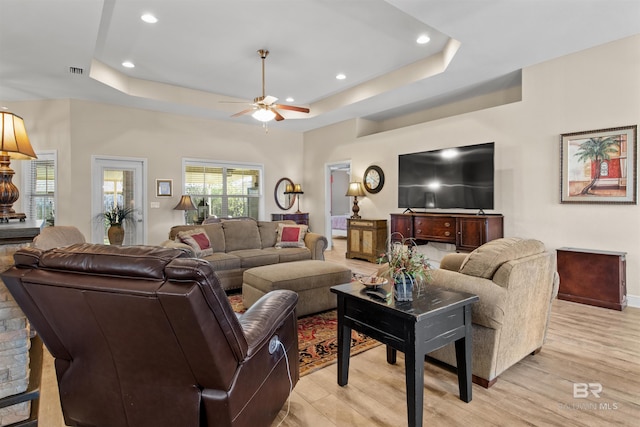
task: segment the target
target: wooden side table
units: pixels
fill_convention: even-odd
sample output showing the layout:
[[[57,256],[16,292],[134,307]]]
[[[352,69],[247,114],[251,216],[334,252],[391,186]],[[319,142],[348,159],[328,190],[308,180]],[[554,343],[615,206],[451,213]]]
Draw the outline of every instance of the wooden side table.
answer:
[[[363,259],[373,263],[376,263],[381,254],[386,251],[385,247],[387,238],[387,220],[352,219],[347,219],[347,247],[346,258],[354,258]]]
[[[627,306],[626,289],[626,252],[618,252],[594,250],[563,247],[557,250],[557,269],[560,279],[558,298],[565,300],[618,310],[622,310]]]

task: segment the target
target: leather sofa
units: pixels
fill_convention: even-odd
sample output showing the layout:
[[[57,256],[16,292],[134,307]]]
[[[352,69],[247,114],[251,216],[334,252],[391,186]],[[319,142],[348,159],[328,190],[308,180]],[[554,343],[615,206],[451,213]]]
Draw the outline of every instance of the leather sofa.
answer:
[[[250,268],[280,263],[304,260],[324,260],[324,252],[328,244],[326,237],[317,233],[307,232],[304,238],[305,247],[295,247],[279,248],[275,247],[277,238],[278,223],[296,224],[292,221],[258,221],[251,219],[241,220],[223,220],[213,223],[206,223],[202,225],[184,225],[172,227],[169,233],[169,239],[161,243],[161,246],[183,248],[195,256],[190,246],[180,242],[176,237],[179,232],[192,230],[198,228],[204,229],[213,247],[213,254],[201,258],[210,262],[217,274],[223,289],[229,290],[242,288],[244,271]]]
[[[77,244],[46,251],[30,247],[21,249],[14,254],[15,266],[2,274],[2,279],[54,358],[62,409],[66,426],[148,427],[269,426],[285,403],[299,376],[296,309],[297,293],[285,290],[270,292],[239,317],[234,313],[211,265],[204,261],[187,257],[183,250],[146,246],[110,246],[87,244]],[[271,353],[269,347],[275,336],[280,342]]]
[[[552,301],[557,296],[559,279],[556,269],[555,255],[547,251],[543,243],[533,239],[514,238],[496,239],[481,246],[469,254],[449,254],[443,258],[439,269],[433,270],[430,285],[476,294],[481,299],[472,306],[473,353],[472,370],[474,382],[489,388],[501,373],[525,357],[540,350],[544,342],[551,312]],[[452,344],[428,354],[431,358],[452,366],[456,366],[455,349]]]

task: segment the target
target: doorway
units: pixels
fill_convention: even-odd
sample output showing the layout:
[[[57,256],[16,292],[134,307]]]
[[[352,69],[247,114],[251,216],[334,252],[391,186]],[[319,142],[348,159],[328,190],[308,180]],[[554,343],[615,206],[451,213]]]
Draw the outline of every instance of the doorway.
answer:
[[[146,216],[145,207],[146,194],[144,190],[146,186],[146,159],[111,157],[94,157],[92,159],[92,218],[99,218],[108,209],[118,206],[125,208],[134,208],[134,213],[130,220],[124,224],[125,233],[123,245],[141,245],[146,243],[146,224],[144,220]],[[103,221],[97,220],[92,228],[91,240],[93,243],[108,244],[107,230],[109,225]]]
[[[325,218],[325,235],[328,241],[328,249],[333,248],[333,239],[346,239],[347,234],[346,225],[346,219],[350,217],[351,213],[350,208],[350,199],[345,195],[351,178],[351,161],[342,161],[340,162],[330,163],[326,165]]]

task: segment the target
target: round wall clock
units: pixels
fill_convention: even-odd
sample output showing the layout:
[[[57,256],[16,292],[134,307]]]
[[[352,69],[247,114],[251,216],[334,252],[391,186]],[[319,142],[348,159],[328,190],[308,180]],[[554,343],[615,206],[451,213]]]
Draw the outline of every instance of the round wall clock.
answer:
[[[366,190],[370,193],[377,193],[383,188],[384,182],[384,174],[382,170],[379,166],[373,165],[367,168],[364,174],[364,186]]]

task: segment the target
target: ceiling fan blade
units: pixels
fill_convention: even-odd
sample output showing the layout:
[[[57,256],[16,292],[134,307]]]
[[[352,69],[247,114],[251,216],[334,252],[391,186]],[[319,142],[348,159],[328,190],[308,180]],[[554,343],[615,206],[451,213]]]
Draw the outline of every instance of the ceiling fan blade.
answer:
[[[254,108],[250,108],[245,110],[244,110],[240,112],[236,113],[231,116],[232,118],[239,117],[239,116],[253,112],[256,109]]]
[[[298,111],[296,112],[308,113],[310,112],[309,108],[300,107],[287,105],[277,104],[276,105],[272,105],[272,107],[285,110]]]
[[[278,111],[273,108],[271,108],[271,112],[272,110],[275,114],[275,120],[277,121],[281,121],[285,119]]]

